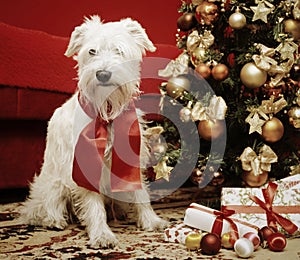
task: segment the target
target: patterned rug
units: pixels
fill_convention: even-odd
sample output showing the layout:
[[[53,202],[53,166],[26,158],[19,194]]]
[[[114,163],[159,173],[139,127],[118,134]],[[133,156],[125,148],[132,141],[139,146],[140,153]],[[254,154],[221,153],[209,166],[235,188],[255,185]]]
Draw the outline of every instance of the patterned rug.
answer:
[[[95,249],[88,246],[88,240],[84,227],[78,224],[73,224],[64,230],[49,229],[22,224],[18,219],[18,213],[21,203],[0,204],[0,259],[108,259],[191,259],[237,259],[236,254],[231,250],[222,249],[216,256],[209,256],[193,251],[187,251],[185,245],[174,243],[164,241],[163,232],[146,232],[138,229],[130,219],[130,213],[127,221],[111,222],[109,224],[119,240],[119,245],[113,249]],[[182,223],[186,206],[190,203],[187,199],[186,201],[169,203],[158,203],[154,205],[155,210],[159,216],[170,221],[170,225]],[[291,239],[283,252],[276,253],[265,249],[259,248],[250,259],[278,259],[283,258],[291,260],[300,260],[299,239]]]

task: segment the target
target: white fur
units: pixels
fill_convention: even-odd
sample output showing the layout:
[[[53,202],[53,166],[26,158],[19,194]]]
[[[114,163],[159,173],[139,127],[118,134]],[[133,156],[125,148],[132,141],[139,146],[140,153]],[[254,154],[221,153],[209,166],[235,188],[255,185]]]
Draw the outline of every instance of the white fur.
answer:
[[[94,109],[105,120],[112,120],[120,114],[127,106],[130,100],[139,94],[140,72],[140,63],[145,50],[154,51],[154,46],[139,23],[128,18],[117,22],[112,22],[103,24],[98,16],[92,16],[74,30],[71,36],[69,45],[65,55],[74,58],[78,63],[78,90],[68,101],[55,111],[49,122],[44,160],[40,175],[36,176],[30,187],[30,193],[21,210],[21,217],[26,223],[50,227],[65,228],[75,214],[79,221],[86,226],[90,245],[96,247],[105,247],[117,245],[117,240],[107,224],[107,218],[105,204],[113,199],[113,203],[124,201],[134,203],[137,213],[138,226],[150,230],[164,227],[166,223],[155,214],[150,204],[149,196],[143,183],[143,189],[126,193],[113,193],[108,189],[109,185],[111,148],[111,139],[113,139],[113,123],[108,126],[109,138],[105,153],[105,165],[100,184],[100,193],[93,192],[76,185],[72,178],[72,169],[75,144],[74,137],[74,121],[81,117],[76,110],[78,92],[81,98],[93,104]],[[141,154],[142,165],[146,164],[148,157],[147,141],[142,137]],[[96,74],[99,70],[111,71],[111,77],[105,83],[97,79]],[[141,130],[145,129],[141,126]]]

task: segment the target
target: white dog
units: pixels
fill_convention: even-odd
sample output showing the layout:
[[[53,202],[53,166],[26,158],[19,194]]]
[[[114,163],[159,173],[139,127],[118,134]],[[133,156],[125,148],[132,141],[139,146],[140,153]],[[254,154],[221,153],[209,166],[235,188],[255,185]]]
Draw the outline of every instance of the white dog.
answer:
[[[140,71],[140,63],[146,50],[155,51],[154,46],[139,23],[128,18],[117,22],[101,23],[99,16],[92,16],[73,31],[65,55],[69,57],[73,56],[78,64],[78,91],[64,104],[56,110],[49,122],[46,147],[43,164],[40,175],[36,176],[30,187],[30,193],[21,210],[21,218],[29,224],[60,228],[65,228],[74,213],[81,223],[86,226],[91,246],[107,247],[116,245],[117,240],[107,224],[107,217],[105,207],[108,201],[112,203],[124,202],[134,204],[137,212],[137,222],[140,227],[149,230],[164,228],[166,222],[157,216],[151,207],[149,196],[142,181],[142,170],[145,166],[149,155],[146,139],[141,137],[145,130],[142,123],[138,123],[132,100],[139,95]]]

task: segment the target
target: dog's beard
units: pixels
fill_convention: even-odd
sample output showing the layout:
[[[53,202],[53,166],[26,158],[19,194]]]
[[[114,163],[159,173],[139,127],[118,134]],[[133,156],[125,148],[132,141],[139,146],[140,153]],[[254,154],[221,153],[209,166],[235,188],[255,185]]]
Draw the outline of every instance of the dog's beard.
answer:
[[[97,114],[103,119],[107,121],[112,120],[118,116],[126,107],[133,97],[137,97],[140,93],[139,88],[140,79],[139,81],[139,69],[131,69],[125,66],[129,64],[123,64],[122,66],[120,65],[111,68],[110,71],[112,71],[112,77],[105,85],[101,85],[101,83],[96,79],[95,74],[96,70],[89,70],[89,68],[86,68],[81,71],[81,73],[78,85],[81,93],[80,97],[92,104],[93,107]]]

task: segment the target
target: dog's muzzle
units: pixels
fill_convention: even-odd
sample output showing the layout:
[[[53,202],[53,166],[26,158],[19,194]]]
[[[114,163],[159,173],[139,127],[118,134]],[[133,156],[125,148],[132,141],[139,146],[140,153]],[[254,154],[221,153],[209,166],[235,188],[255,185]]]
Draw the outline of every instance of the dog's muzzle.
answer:
[[[99,81],[102,83],[107,83],[111,77],[112,73],[109,71],[104,70],[100,70],[96,72],[96,77],[98,80]]]

